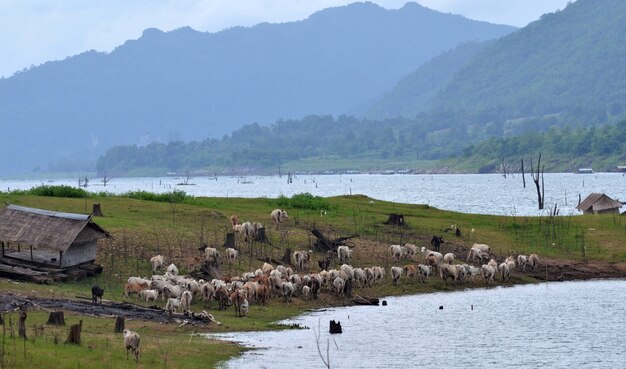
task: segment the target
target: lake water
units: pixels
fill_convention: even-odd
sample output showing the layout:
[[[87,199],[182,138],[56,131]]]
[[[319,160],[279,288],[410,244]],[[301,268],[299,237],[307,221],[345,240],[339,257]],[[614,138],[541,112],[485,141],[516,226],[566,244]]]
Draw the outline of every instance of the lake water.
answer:
[[[283,323],[295,323],[316,329],[321,325],[320,347],[325,358],[327,343],[332,368],[618,368],[624,368],[624,350],[626,344],[626,280],[601,281],[550,283],[386,298],[388,306],[360,306],[337,308],[309,313]],[[314,330],[310,329],[273,332],[254,332],[215,335],[219,338],[242,343],[246,347],[256,348],[224,364],[223,368],[324,368],[316,347]],[[343,328],[343,334],[329,335],[328,328],[330,319],[339,320]]]
[[[88,191],[106,191],[118,194],[129,191],[142,190],[160,193],[178,189],[195,196],[224,197],[277,197],[281,195],[290,196],[297,193],[307,192],[320,196],[333,196],[353,194],[362,194],[377,199],[414,204],[427,204],[437,208],[469,213],[508,215],[542,215],[548,211],[538,211],[536,190],[530,176],[526,176],[526,188],[523,187],[521,174],[510,175],[506,178],[497,174],[399,175],[389,175],[346,174],[342,175],[297,175],[289,185],[286,176],[217,177],[217,180],[204,177],[191,178],[188,182],[194,185],[177,185],[185,179],[172,177],[114,178],[105,188],[101,183],[101,179],[92,179]],[[619,173],[599,173],[586,175],[566,173],[545,173],[545,208],[553,208],[557,203],[560,215],[579,214],[575,209],[580,195],[583,199],[592,192],[605,193],[615,199],[626,200],[626,177]],[[26,189],[43,184],[77,186],[77,178],[51,182],[39,180],[0,180],[0,189]]]

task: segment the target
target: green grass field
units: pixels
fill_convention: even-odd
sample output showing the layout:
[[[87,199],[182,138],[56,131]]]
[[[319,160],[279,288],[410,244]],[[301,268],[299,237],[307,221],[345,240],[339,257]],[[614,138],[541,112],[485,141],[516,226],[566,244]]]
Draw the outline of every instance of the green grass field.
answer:
[[[468,247],[475,242],[489,244],[498,255],[536,252],[542,257],[575,260],[626,261],[626,217],[617,215],[550,217],[520,217],[465,214],[439,210],[428,206],[391,203],[357,195],[328,198],[326,211],[286,207],[290,220],[279,231],[272,227],[269,214],[277,205],[278,199],[188,198],[181,203],[154,202],[111,196],[81,198],[59,198],[0,193],[0,201],[20,205],[67,212],[89,213],[93,203],[100,203],[104,216],[93,220],[112,234],[114,238],[103,241],[99,249],[97,262],[105,267],[103,274],[83,281],[45,285],[21,283],[0,279],[0,291],[30,295],[69,298],[89,295],[91,286],[96,283],[105,288],[105,299],[123,301],[122,287],[128,276],[150,276],[151,272],[148,261],[151,256],[161,254],[178,266],[182,273],[192,270],[203,258],[197,249],[201,244],[222,245],[226,232],[230,230],[229,216],[237,213],[242,221],[259,221],[266,225],[268,235],[275,247],[264,250],[266,255],[280,260],[285,249],[310,249],[315,238],[310,235],[310,229],[317,228],[330,237],[358,234],[373,247],[355,246],[354,266],[388,265],[388,244],[410,242],[427,247],[433,234],[445,235],[448,247]],[[31,311],[27,323],[30,339],[25,343],[10,336],[6,324],[0,368],[44,367],[49,368],[109,368],[136,367],[132,361],[126,361],[121,335],[113,333],[114,319],[83,317],[68,314],[67,320],[70,325],[83,318],[83,344],[79,347],[53,343],[55,332],[65,341],[68,327],[56,328],[45,326],[47,312]],[[129,320],[126,325],[142,334],[142,358],[138,367],[150,368],[155,367],[177,368],[212,367],[218,362],[241,352],[242,348],[232,344],[214,341],[192,335],[194,329]],[[252,305],[248,318],[237,318],[233,310],[217,311],[215,303],[209,312],[224,325],[209,327],[208,332],[280,329],[274,322],[301,313],[307,309],[351,303],[348,299],[339,301],[331,296],[326,295],[316,302],[307,302],[297,298],[290,305],[275,299],[267,306]],[[428,284],[408,283],[393,286],[388,278],[384,284],[354,292],[362,295],[379,296],[452,290],[460,287],[432,279]],[[223,263],[222,270],[227,276],[258,268],[263,263],[252,257],[245,250],[237,263],[230,265]],[[390,213],[404,214],[408,228],[399,228],[383,224]],[[460,239],[443,230],[454,223],[464,232]],[[533,278],[516,276],[514,283],[532,282]],[[34,325],[44,325],[43,334],[35,335]],[[11,320],[16,332],[17,313],[11,313]],[[322,255],[313,255],[312,268],[317,268],[316,260]],[[203,310],[201,303],[195,303],[192,310]],[[132,296],[129,301],[140,303]]]

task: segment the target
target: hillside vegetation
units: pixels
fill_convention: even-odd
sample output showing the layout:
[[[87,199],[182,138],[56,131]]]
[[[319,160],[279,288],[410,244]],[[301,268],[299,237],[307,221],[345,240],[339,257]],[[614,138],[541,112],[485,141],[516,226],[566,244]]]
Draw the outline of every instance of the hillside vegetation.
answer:
[[[434,98],[428,95],[417,101],[411,99],[415,92],[406,85],[420,86],[421,81],[434,79],[438,69],[418,69],[419,76],[412,75],[399,82],[396,89],[389,94],[395,100],[384,100],[378,103],[374,112],[423,110],[426,103],[429,111],[442,111],[455,110],[457,114],[456,124],[468,127],[475,125],[492,125],[494,136],[502,135],[512,123],[524,126],[524,129],[546,129],[553,124],[573,124],[586,126],[618,120],[626,114],[626,75],[623,66],[626,55],[626,45],[623,41],[626,21],[626,3],[619,0],[579,0],[569,4],[564,10],[544,15],[538,20],[519,30],[503,37],[490,44],[468,60],[442,85]],[[537,119],[549,117],[543,124],[537,125]],[[454,61],[455,55],[450,53],[450,62]]]
[[[501,138],[493,138],[470,146],[463,150],[462,154],[450,161],[460,166],[473,169],[478,172],[492,172],[500,169],[503,159],[505,164],[513,168],[519,168],[521,158],[529,164],[529,159],[542,152],[546,171],[575,171],[583,167],[590,167],[597,171],[613,171],[617,165],[626,165],[626,119],[616,124],[597,127],[580,128],[574,129],[568,126],[561,128],[552,128],[543,133],[529,131],[520,136]]]

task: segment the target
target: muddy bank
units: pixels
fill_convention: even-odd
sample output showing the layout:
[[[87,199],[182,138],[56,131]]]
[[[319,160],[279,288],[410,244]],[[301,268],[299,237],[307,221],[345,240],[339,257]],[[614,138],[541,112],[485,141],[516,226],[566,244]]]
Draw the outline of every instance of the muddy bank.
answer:
[[[204,325],[214,321],[210,315],[206,317],[203,313],[189,315],[175,314],[169,315],[168,312],[155,306],[151,307],[145,307],[131,303],[106,301],[95,305],[91,301],[29,297],[20,296],[12,294],[0,294],[0,311],[12,311],[24,304],[30,304],[33,308],[40,309],[58,311],[62,310],[74,312],[79,314],[103,317],[114,317],[119,316],[125,319],[129,319],[149,321],[160,323],[181,323],[199,325]]]

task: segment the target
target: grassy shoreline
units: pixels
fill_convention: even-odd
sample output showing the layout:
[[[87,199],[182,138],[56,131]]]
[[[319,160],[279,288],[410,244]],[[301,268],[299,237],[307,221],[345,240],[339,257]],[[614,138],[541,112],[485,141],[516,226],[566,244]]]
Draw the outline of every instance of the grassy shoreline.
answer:
[[[474,242],[489,243],[498,256],[536,252],[544,259],[567,261],[551,268],[551,276],[555,276],[563,265],[569,263],[609,265],[626,263],[626,217],[608,215],[598,216],[522,217],[467,214],[439,210],[428,206],[391,203],[358,195],[327,198],[328,210],[321,217],[318,209],[285,206],[290,215],[287,225],[279,231],[270,226],[269,212],[279,205],[275,199],[208,198],[188,198],[176,203],[139,200],[113,196],[82,198],[60,198],[0,193],[0,201],[52,210],[81,213],[91,209],[91,203],[100,203],[105,216],[93,219],[114,235],[113,239],[105,241],[99,249],[98,262],[104,266],[104,273],[97,277],[76,282],[43,286],[0,279],[0,288],[2,292],[73,299],[77,296],[88,296],[91,285],[98,284],[106,288],[105,298],[122,302],[122,286],[127,277],[133,275],[150,276],[148,259],[159,252],[178,265],[183,273],[191,270],[203,258],[196,248],[201,244],[221,245],[229,225],[230,214],[238,214],[242,221],[260,221],[267,225],[267,232],[275,247],[271,249],[271,256],[279,260],[287,246],[294,250],[310,248],[315,239],[310,236],[309,229],[316,228],[333,238],[359,233],[352,265],[359,266],[381,265],[389,268],[392,264],[387,257],[389,244],[410,242],[427,247],[433,234],[442,234],[445,238],[444,251],[462,252]],[[202,341],[192,338],[193,328],[133,321],[128,326],[144,335],[146,346],[139,367],[167,366],[174,367],[209,367],[240,353],[243,348],[226,342]],[[273,322],[292,317],[311,309],[352,304],[350,299],[339,300],[326,294],[318,301],[308,303],[297,297],[290,305],[275,299],[267,306],[252,304],[249,318],[237,318],[231,309],[219,312],[214,305],[210,311],[223,326],[209,326],[208,333],[239,331],[282,329]],[[85,317],[86,343],[71,351],[85,359],[77,365],[53,364],[47,367],[136,367],[132,361],[126,361],[120,337],[112,333],[113,321],[109,319]],[[376,297],[457,290],[472,287],[468,285],[452,286],[433,278],[425,285],[415,282],[403,282],[398,286],[393,286],[388,275],[385,283],[368,289],[357,289],[354,293]],[[54,357],[68,346],[52,344],[52,333],[45,332],[27,351],[25,358],[17,347],[9,356],[17,368],[32,366],[37,360]],[[245,251],[238,264],[223,267],[223,273],[233,275],[260,267],[262,262],[248,256]],[[404,214],[408,228],[399,228],[383,224],[390,213]],[[170,351],[165,356],[163,348],[166,342],[193,342],[184,346],[184,355]],[[28,328],[45,323],[46,313],[32,311],[27,322]],[[537,276],[517,273],[511,284],[537,282]],[[454,223],[464,231],[461,238],[443,230]],[[104,360],[96,354],[100,350],[111,351],[110,360]],[[316,270],[316,262],[321,254],[317,253],[312,258],[311,266]],[[196,303],[192,310],[203,310],[202,304]],[[70,323],[74,323],[79,317],[74,315]],[[16,324],[17,318],[15,314],[11,321]],[[482,281],[473,287],[483,287]]]

